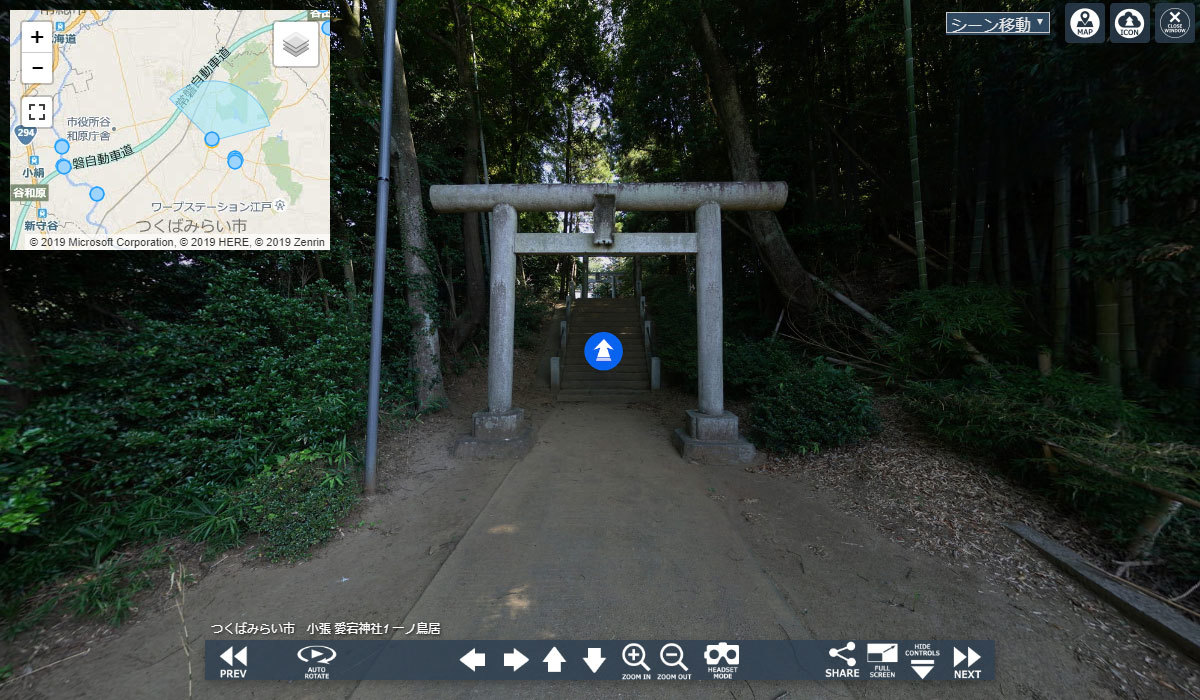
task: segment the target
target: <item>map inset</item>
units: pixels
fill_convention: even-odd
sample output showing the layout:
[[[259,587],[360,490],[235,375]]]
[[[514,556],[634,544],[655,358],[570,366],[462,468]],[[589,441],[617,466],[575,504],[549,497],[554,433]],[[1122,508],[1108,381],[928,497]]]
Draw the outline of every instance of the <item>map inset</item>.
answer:
[[[329,24],[327,11],[281,11],[24,10],[11,12],[10,59],[10,248],[15,249],[328,249],[329,236]]]

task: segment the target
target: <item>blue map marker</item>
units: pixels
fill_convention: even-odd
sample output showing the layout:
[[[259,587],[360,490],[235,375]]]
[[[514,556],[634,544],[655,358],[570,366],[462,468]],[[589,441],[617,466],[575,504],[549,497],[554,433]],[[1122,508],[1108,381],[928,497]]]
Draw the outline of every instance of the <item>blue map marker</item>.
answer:
[[[623,348],[619,339],[613,334],[606,332],[598,332],[589,337],[585,344],[584,350],[585,358],[589,365],[600,372],[615,368],[621,361],[623,354]]]
[[[220,138],[218,134],[214,131],[210,131],[205,134],[204,139],[206,146],[210,147],[214,147],[218,145]]]
[[[234,150],[229,153],[227,157],[227,164],[231,169],[236,170],[241,168],[244,162],[244,156],[238,151]]]
[[[65,155],[69,151],[70,147],[70,143],[65,139],[60,138],[54,142],[54,149],[57,153],[61,155]]]
[[[325,35],[330,36],[330,22],[327,20],[321,24],[321,30]]]
[[[71,164],[68,160],[64,159],[59,159],[56,163],[56,171],[60,174],[64,175],[70,172],[72,168]]]
[[[98,202],[104,198],[105,194],[104,189],[98,186],[93,186],[89,192],[89,196],[93,201]]]

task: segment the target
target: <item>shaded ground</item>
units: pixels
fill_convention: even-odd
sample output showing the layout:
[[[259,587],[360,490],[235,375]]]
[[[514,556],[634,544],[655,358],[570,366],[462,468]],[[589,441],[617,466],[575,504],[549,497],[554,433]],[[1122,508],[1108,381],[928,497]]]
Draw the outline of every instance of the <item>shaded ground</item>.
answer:
[[[537,385],[533,354],[518,353],[517,400],[540,430],[536,449],[521,462],[458,462],[447,449],[486,394],[481,370],[472,370],[453,383],[453,410],[391,435],[381,450],[383,493],[366,502],[332,542],[303,564],[273,567],[247,558],[245,549],[192,569],[202,576],[188,591],[184,610],[194,675],[201,676],[203,639],[222,639],[210,626],[239,621],[295,624],[302,639],[309,623],[338,621],[441,622],[443,638],[597,637],[890,638],[988,638],[997,640],[999,681],[953,688],[954,697],[1200,697],[1200,669],[1124,620],[1048,565],[999,524],[1016,517],[1070,541],[1078,529],[1037,502],[1011,496],[1011,489],[978,467],[916,437],[899,412],[884,405],[886,431],[867,445],[792,460],[765,459],[747,470],[688,464],[671,451],[667,437],[692,399],[665,391],[651,403],[633,406],[555,405]],[[134,622],[105,635],[71,622],[30,634],[0,652],[21,673],[90,648],[89,652],[0,688],[0,694],[23,698],[94,697],[153,698],[188,696],[188,667],[178,613],[164,588],[146,597]],[[195,697],[602,697],[677,694],[681,697],[909,697],[950,694],[950,686],[913,682],[694,684],[644,689],[612,683],[455,683],[353,684],[223,683],[194,681]]]

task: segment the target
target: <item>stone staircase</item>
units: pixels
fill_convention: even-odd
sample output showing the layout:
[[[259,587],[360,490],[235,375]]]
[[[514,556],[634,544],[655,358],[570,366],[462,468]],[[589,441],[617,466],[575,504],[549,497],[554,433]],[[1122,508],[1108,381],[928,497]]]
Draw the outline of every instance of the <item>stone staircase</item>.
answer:
[[[557,401],[628,401],[649,398],[651,383],[649,365],[645,350],[637,299],[627,298],[575,299],[568,328],[566,345],[560,360],[561,384],[556,396]],[[585,343],[590,336],[602,330],[614,334],[622,343],[623,355],[618,367],[602,372],[593,368],[585,360]]]

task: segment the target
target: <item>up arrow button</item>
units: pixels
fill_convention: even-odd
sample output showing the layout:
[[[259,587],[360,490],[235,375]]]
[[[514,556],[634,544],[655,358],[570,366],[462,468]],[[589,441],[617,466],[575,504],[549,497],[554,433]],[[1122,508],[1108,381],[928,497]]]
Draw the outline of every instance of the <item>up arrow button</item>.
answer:
[[[548,672],[553,673],[557,673],[561,672],[563,663],[565,662],[565,658],[561,654],[557,648],[553,647],[544,659],[544,663],[546,663]]]

